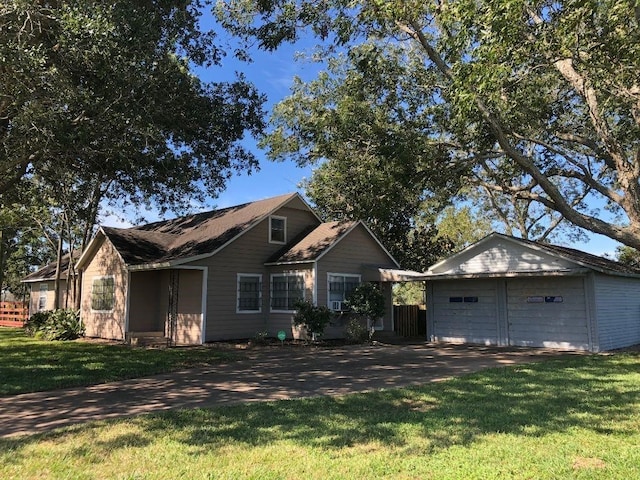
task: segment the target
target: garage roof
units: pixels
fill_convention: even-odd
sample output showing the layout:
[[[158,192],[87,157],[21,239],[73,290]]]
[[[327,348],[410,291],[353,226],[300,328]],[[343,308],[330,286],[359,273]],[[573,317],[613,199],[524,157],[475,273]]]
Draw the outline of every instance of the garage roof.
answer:
[[[447,278],[461,278],[509,276],[569,275],[592,270],[611,275],[621,276],[640,277],[640,269],[605,258],[567,247],[530,241],[494,232],[462,251],[430,267],[422,279]]]

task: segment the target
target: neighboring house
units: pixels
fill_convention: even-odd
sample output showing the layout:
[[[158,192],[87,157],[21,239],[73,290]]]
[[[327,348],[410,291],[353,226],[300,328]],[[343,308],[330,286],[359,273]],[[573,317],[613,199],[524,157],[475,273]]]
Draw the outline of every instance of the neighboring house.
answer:
[[[35,312],[54,309],[55,302],[54,290],[55,292],[56,262],[53,262],[34,272],[25,277],[21,282],[29,285],[29,313],[30,317]],[[58,294],[60,308],[76,308],[73,304],[73,290],[76,286],[68,283],[70,254],[65,254],[61,260],[61,269],[60,282]],[[74,251],[74,257],[76,260],[79,256],[79,251]]]
[[[508,345],[542,347],[571,350],[586,350],[595,352],[625,347],[640,343],[640,269],[569,248],[533,242],[493,233],[459,253],[431,266],[423,279],[427,280],[428,318],[427,333],[432,341],[459,342],[490,345]]]
[[[101,227],[79,260],[78,267],[82,272],[81,318],[85,325],[87,336],[127,340],[142,332],[161,332],[174,344],[199,344],[207,341],[253,337],[261,331],[274,337],[279,330],[284,330],[289,338],[298,334],[292,323],[295,302],[304,298],[339,312],[348,293],[361,282],[382,280],[388,269],[395,269],[399,265],[362,222],[323,223],[298,193],[294,193],[247,204],[126,229]],[[392,330],[391,283],[383,283],[383,291],[387,300],[388,312],[376,328]],[[328,334],[339,335],[338,328],[330,328]]]

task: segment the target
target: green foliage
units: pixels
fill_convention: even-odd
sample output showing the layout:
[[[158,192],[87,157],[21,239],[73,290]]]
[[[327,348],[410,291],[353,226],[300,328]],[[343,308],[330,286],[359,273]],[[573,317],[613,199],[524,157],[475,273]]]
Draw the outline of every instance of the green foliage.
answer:
[[[405,282],[403,283],[394,284],[393,289],[393,298],[394,304],[403,305],[421,305],[425,303],[424,294],[424,286],[423,282]]]
[[[352,316],[348,320],[345,329],[345,335],[347,340],[356,343],[364,343],[370,339],[370,331],[367,327],[367,322],[361,318]]]
[[[411,191],[429,198],[433,193],[462,185],[481,193],[498,218],[526,238],[547,239],[554,228],[566,222],[610,237],[635,248],[640,248],[640,103],[638,99],[638,72],[640,68],[640,17],[635,3],[606,0],[542,2],[422,2],[411,0],[377,2],[342,0],[285,0],[273,1],[223,0],[217,3],[217,13],[228,30],[271,51],[309,32],[321,43],[313,55],[327,61],[328,67],[312,82],[294,84],[292,95],[274,109],[274,128],[267,140],[272,156],[310,163],[318,161],[363,163],[385,169],[385,161],[408,166]],[[375,169],[369,196],[387,207],[395,204],[386,198],[394,189],[378,189]],[[617,215],[605,218],[594,205],[602,205]],[[359,199],[348,193],[346,205]]]
[[[50,311],[39,311],[30,316],[30,317],[24,325],[25,333],[30,336],[34,336],[43,329],[45,325],[48,321],[50,317]]]
[[[640,251],[628,246],[620,246],[616,248],[616,258],[619,262],[635,267],[640,267]]]
[[[302,326],[311,334],[313,339],[315,339],[323,334],[333,315],[333,312],[325,306],[317,306],[308,301],[298,301],[295,306],[296,312],[293,319],[295,326]]]
[[[85,329],[80,319],[79,311],[71,309],[59,309],[57,310],[37,312],[30,317],[25,326],[25,330],[29,335],[51,341],[58,340],[74,340],[80,337],[84,336]]]
[[[119,206],[130,204],[146,205],[154,201],[161,210],[187,208],[192,199],[219,192],[232,171],[256,168],[258,160],[240,143],[246,133],[257,134],[264,128],[262,105],[265,99],[240,75],[234,81],[203,83],[193,72],[194,67],[219,67],[224,52],[214,43],[215,32],[200,31],[202,8],[208,1],[169,1],[157,3],[124,1],[100,2],[71,1],[47,3],[10,0],[0,7],[0,82],[3,100],[0,107],[0,197],[12,194],[22,181],[37,178],[51,188],[50,194],[59,208],[71,204],[86,217],[95,218],[96,196]]]
[[[346,300],[347,306],[352,313],[363,316],[373,323],[384,316],[385,312],[385,299],[383,294],[375,283],[366,282],[359,285],[351,292]]]

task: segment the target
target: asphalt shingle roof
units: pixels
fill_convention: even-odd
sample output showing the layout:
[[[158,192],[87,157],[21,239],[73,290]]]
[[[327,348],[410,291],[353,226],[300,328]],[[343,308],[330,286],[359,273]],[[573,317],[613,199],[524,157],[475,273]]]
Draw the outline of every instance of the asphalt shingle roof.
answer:
[[[102,227],[104,233],[119,252],[127,265],[140,265],[152,263],[160,263],[212,253],[282,205],[296,197],[297,193],[292,193],[236,206],[177,218],[125,229]]]

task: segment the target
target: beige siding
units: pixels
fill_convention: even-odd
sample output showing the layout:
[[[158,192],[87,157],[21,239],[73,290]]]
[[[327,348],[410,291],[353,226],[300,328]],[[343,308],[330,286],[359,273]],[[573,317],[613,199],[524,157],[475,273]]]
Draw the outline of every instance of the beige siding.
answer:
[[[127,271],[126,267],[110,242],[103,240],[96,253],[84,269],[82,279],[82,285],[81,318],[85,325],[87,336],[123,340],[125,332],[125,322],[127,278]],[[97,277],[113,276],[115,285],[115,299],[113,311],[108,312],[94,312],[91,307],[91,300],[93,281]]]
[[[265,262],[283,248],[281,244],[269,243],[269,222],[267,218],[213,256],[190,264],[208,266],[207,303],[207,312],[205,341],[244,338],[249,338],[268,329],[274,330],[269,325],[269,275],[273,270],[264,266]],[[262,274],[262,310],[258,313],[236,313],[237,294],[237,273]],[[310,211],[286,207],[275,211],[273,215],[287,217],[287,242],[299,235],[310,226],[318,225],[319,221]],[[281,324],[283,320],[279,319],[276,324]]]
[[[595,274],[595,289],[596,321],[598,329],[599,350],[607,350],[624,347],[640,343],[640,279],[608,276],[600,274]]]
[[[354,229],[319,260],[317,268],[317,304],[328,306],[328,277],[329,273],[340,274],[360,274],[362,282],[375,279],[366,277],[365,266],[372,266],[390,268],[397,268],[385,252],[361,224]],[[386,314],[383,320],[384,330],[392,330],[392,301],[390,285],[384,292],[386,299]]]
[[[268,335],[275,337],[280,330],[284,330],[288,338],[302,338],[304,334],[300,329],[294,326],[293,319],[294,314],[289,312],[282,312],[278,311],[272,312],[270,307],[267,302],[266,307],[269,312],[269,317],[265,329]],[[270,288],[271,274],[279,274],[283,273],[300,274],[304,276],[305,288],[305,300],[313,302],[313,269],[312,265],[303,265],[301,266],[291,266],[271,267],[266,278],[266,294],[270,297],[271,295]]]
[[[201,338],[202,312],[202,280],[203,272],[198,270],[178,270],[179,280],[179,291],[177,303],[177,318],[174,341],[179,345],[190,345],[202,343]]]
[[[30,297],[29,300],[29,311],[31,315],[39,310],[40,286],[46,284],[48,288],[47,293],[47,298],[45,306],[43,310],[54,310],[54,281],[43,282],[31,283]],[[66,308],[75,308],[72,302],[72,298],[71,292],[67,292],[67,284],[66,280],[61,280],[59,290],[59,308],[63,309]]]
[[[168,291],[168,278],[169,272],[166,270],[154,271],[132,272],[130,280],[129,319],[129,332],[164,332],[167,315]]]

